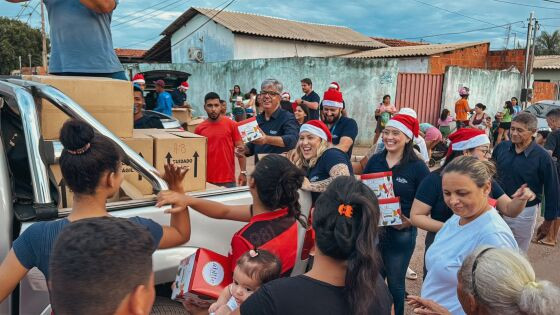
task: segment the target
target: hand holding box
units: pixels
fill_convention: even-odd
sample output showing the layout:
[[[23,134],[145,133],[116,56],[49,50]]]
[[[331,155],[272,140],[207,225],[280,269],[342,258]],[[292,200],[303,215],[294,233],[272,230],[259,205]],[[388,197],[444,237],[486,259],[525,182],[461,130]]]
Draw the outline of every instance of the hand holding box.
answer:
[[[400,204],[400,200],[397,196],[396,198],[392,198],[380,199],[379,201],[380,215],[380,219],[379,226],[387,226],[398,225],[402,224]]]
[[[252,118],[238,122],[238,129],[242,138],[245,144],[253,141],[264,137],[260,129],[257,120],[256,122],[256,117],[252,117]]]

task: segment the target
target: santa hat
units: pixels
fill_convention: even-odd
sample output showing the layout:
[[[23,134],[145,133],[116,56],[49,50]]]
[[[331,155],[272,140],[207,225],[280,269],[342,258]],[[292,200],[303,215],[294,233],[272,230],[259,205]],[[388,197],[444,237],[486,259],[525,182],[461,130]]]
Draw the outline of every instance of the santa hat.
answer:
[[[472,128],[462,128],[449,135],[449,139],[451,143],[448,154],[452,151],[461,151],[475,148],[483,145],[490,144],[489,138],[483,130]]]
[[[398,114],[407,115],[412,117],[416,119],[418,118],[417,115],[417,113],[411,108],[401,108]]]
[[[386,127],[392,127],[397,129],[404,133],[408,138],[413,139],[418,136],[419,132],[419,123],[417,119],[409,115],[402,114],[398,114],[393,116],[386,125]]]
[[[291,98],[291,97],[290,93],[286,91],[287,92],[283,92],[281,95],[282,98],[286,96],[289,98]]]
[[[184,81],[186,82],[182,82],[179,87],[181,89],[187,90],[189,89],[189,85],[188,82]]]
[[[324,106],[340,108],[342,109],[343,107],[343,102],[342,93],[334,89],[329,89],[324,93],[322,105]]]
[[[145,84],[145,80],[143,75],[140,73],[138,73],[134,75],[132,81],[133,83],[144,84]]]
[[[329,89],[334,89],[338,91],[340,91],[340,87],[338,83],[333,81],[333,83],[332,81],[329,85]]]
[[[300,129],[299,133],[308,132],[314,135],[319,137],[328,142],[332,142],[332,135],[326,124],[319,120],[310,120],[301,126]]]

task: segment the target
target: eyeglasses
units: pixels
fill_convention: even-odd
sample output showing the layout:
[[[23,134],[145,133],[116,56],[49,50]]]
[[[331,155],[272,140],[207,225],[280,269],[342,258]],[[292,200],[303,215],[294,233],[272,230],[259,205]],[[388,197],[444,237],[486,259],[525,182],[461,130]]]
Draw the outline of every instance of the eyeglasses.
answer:
[[[260,91],[261,96],[263,96],[267,95],[271,97],[273,97],[277,95],[280,95],[280,93],[273,91]]]
[[[476,293],[475,272],[477,267],[478,261],[485,253],[491,249],[493,249],[492,246],[481,251],[476,257],[473,263],[471,275],[472,281],[471,280],[472,284],[473,294],[475,297],[478,296],[477,291]]]
[[[484,156],[488,156],[490,153],[490,149],[486,148],[477,148],[477,150],[479,150]]]

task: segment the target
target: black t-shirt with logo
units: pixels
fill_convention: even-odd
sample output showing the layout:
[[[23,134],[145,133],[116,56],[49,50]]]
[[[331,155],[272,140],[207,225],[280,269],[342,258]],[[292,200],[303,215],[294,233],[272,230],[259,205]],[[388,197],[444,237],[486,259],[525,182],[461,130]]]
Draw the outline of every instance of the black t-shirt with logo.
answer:
[[[309,102],[315,102],[320,105],[321,101],[320,96],[315,92],[313,91],[307,95],[302,96],[302,100]],[[311,109],[310,107],[309,112],[310,112],[309,116],[309,120],[316,120],[320,119],[319,110],[320,109]]]

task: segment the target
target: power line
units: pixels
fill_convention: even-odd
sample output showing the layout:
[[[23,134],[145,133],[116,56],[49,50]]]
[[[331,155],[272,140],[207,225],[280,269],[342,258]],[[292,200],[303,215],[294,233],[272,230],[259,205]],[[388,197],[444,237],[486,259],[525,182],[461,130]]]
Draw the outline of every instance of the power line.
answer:
[[[37,8],[40,4],[41,2],[39,1],[35,6],[29,15],[28,20],[27,18],[26,24],[28,24],[33,14],[34,13],[35,13]]]
[[[519,3],[512,2],[508,1],[500,0],[493,0],[493,1],[510,4],[515,5],[528,7],[545,9],[554,10],[560,11],[560,8],[545,7],[541,6],[531,5]]]
[[[486,30],[498,28],[507,27],[507,25],[510,25],[522,22],[523,21],[518,21],[514,22],[501,25],[498,25],[491,27],[482,28],[464,31],[456,32],[443,33],[439,34],[434,34],[422,36],[414,37],[404,38],[405,40],[416,39],[420,39],[434,37],[449,35],[455,35],[468,33]]]
[[[144,19],[149,17],[153,17],[159,14],[158,10],[160,10],[165,9],[178,3],[183,1],[185,0],[179,0],[174,2],[160,8],[156,9],[152,12],[151,13],[138,16],[126,21],[123,21],[119,23],[112,25],[112,28],[117,28],[122,25],[124,25],[131,26],[139,23],[144,22]],[[135,20],[139,20],[137,22],[131,23],[129,23]]]
[[[560,4],[560,1],[548,0],[542,0],[542,1],[554,3]]]
[[[145,8],[140,9],[136,11],[130,12],[129,14],[120,16],[120,15],[115,17],[113,20],[113,22],[114,22],[128,18],[130,15],[138,13],[144,12],[149,9],[159,5],[166,2],[173,1],[171,0],[164,0],[159,2],[158,2],[155,4]]]

